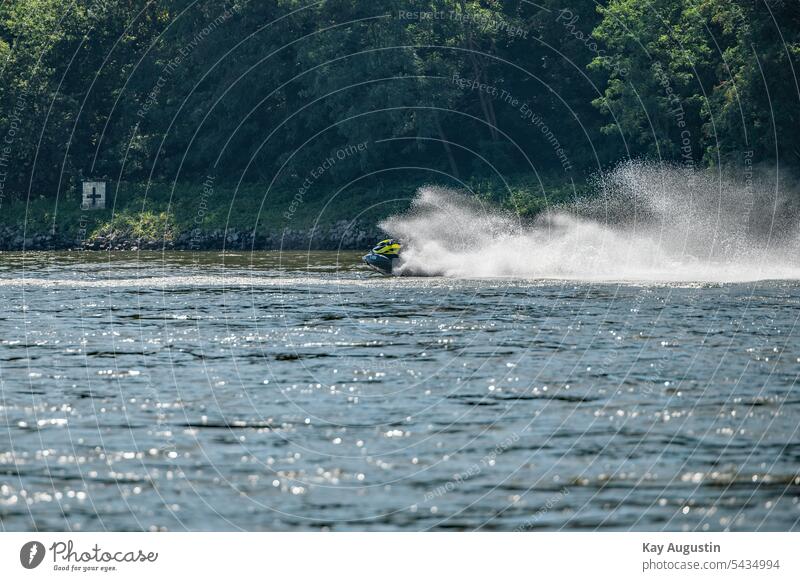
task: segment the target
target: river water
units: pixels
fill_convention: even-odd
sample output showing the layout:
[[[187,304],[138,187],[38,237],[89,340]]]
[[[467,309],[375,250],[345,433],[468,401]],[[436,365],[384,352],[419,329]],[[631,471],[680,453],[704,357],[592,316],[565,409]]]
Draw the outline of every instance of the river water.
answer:
[[[511,279],[384,278],[365,271],[353,253],[273,253],[243,254],[8,253],[0,255],[0,524],[3,530],[794,530],[800,518],[800,398],[796,386],[800,365],[800,283],[793,281],[723,283],[595,282]]]

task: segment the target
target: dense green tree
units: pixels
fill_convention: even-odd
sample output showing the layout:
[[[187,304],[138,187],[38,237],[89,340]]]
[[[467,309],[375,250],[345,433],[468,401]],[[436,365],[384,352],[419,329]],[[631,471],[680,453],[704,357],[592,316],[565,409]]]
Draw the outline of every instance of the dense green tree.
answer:
[[[568,6],[556,0],[378,0],[374,1],[238,0],[90,1],[10,0],[0,5],[0,137],[3,141],[3,195],[57,195],[88,174],[135,182],[156,181],[202,182],[210,172],[223,180],[294,185],[344,145],[368,142],[367,150],[339,163],[318,180],[321,185],[399,166],[420,166],[466,179],[502,172],[535,172],[574,178],[610,165],[623,157],[648,155],[691,165],[779,159],[784,164],[799,166],[797,69],[800,50],[800,7],[786,0],[575,0]]]
[[[605,94],[594,102],[604,111],[615,115],[615,122],[602,128],[607,132],[621,132],[635,144],[634,154],[644,153],[686,162],[724,163],[741,161],[742,152],[752,152],[757,160],[780,159],[796,167],[798,160],[798,143],[795,130],[800,102],[796,77],[800,44],[800,9],[796,3],[783,0],[613,0],[600,9],[603,19],[593,34],[607,51],[606,56],[598,56],[591,66],[608,74]]]

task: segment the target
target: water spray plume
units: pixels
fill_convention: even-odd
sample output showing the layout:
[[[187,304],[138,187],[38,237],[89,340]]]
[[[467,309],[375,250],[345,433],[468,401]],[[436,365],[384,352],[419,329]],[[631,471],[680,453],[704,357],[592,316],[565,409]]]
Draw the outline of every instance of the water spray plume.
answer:
[[[633,281],[728,282],[768,279],[800,279],[799,196],[790,197],[765,180],[738,180],[718,174],[646,162],[628,162],[595,180],[596,195],[571,203],[551,207],[532,223],[525,224],[512,214],[488,207],[456,191],[438,187],[421,187],[408,213],[387,218],[380,226],[390,235],[405,242],[400,273],[460,277],[503,277]]]

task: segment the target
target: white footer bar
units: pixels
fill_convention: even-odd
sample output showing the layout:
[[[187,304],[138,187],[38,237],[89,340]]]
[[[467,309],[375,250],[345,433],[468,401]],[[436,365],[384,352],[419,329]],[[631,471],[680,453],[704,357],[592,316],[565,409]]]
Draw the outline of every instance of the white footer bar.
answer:
[[[435,578],[492,580],[597,577],[610,580],[683,578],[706,579],[800,579],[800,535],[794,533],[545,533],[0,533],[0,578],[5,579],[77,578],[130,579],[228,579],[257,574],[258,578],[392,581]]]

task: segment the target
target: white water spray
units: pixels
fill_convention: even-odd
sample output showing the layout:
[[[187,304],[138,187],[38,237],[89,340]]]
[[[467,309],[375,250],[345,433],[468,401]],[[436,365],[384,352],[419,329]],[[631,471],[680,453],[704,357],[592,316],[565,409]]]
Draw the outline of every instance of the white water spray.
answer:
[[[421,187],[408,213],[388,218],[380,225],[388,234],[405,241],[400,274],[439,275],[453,277],[509,277],[628,281],[729,282],[768,279],[800,279],[800,229],[800,196],[795,192],[794,199],[761,180],[737,180],[720,175],[643,162],[627,162],[597,181],[598,195],[575,203],[553,207],[530,225],[524,225],[513,215],[485,207],[458,192],[438,187]]]

